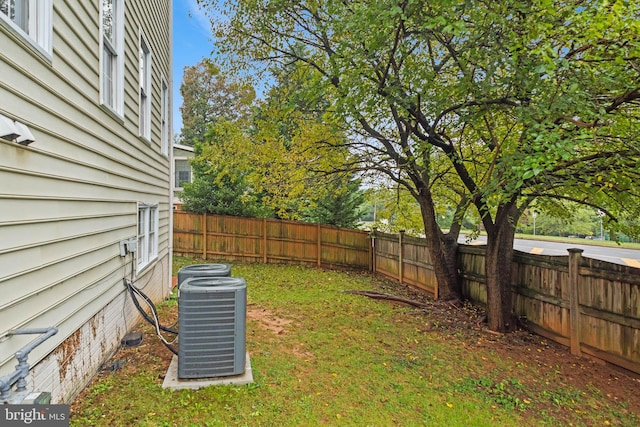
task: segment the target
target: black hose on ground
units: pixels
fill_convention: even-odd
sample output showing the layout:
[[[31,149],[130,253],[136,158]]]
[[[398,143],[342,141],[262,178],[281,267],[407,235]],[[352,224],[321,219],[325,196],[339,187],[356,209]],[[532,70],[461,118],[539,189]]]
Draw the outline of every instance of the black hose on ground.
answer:
[[[153,312],[156,319],[157,319],[157,312],[155,306],[148,296],[138,289],[136,288],[134,291],[134,287],[127,279],[123,279],[125,286],[129,292],[131,296],[133,302],[135,306],[141,314],[146,321],[164,331],[170,333],[178,335],[178,331],[170,328],[165,327],[161,325],[148,315],[141,306],[136,296],[138,294],[147,301],[151,308]],[[175,347],[163,340],[161,340],[166,347],[176,355],[179,353]]]

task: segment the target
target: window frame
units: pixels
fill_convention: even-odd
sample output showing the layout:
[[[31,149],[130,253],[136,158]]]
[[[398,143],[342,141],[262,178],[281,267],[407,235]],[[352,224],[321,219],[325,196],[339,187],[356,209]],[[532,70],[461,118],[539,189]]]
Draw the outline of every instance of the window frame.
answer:
[[[112,40],[106,37],[105,33],[104,16],[104,0],[100,0],[100,103],[119,116],[124,117],[124,0],[112,0],[113,7],[115,11],[113,20],[112,29],[113,35]],[[107,58],[111,60],[110,69],[111,77],[109,86],[106,74]]]
[[[152,54],[150,45],[144,33],[140,30],[138,58],[139,56],[139,137],[151,143],[151,92],[152,88],[151,81]]]
[[[174,189],[178,191],[182,191],[183,190],[183,186],[178,186],[177,184],[179,171],[177,167],[177,162],[180,161],[186,161],[189,166],[189,179],[188,183],[191,183],[193,180],[193,169],[190,162],[189,163],[189,158],[185,157],[174,157],[173,162],[174,160],[174,172],[173,181]]]
[[[137,240],[136,263],[136,269],[138,273],[143,270],[158,258],[159,209],[159,204],[154,204],[138,203],[137,218]]]
[[[53,0],[16,0],[22,5],[27,5],[27,9],[28,18],[22,23],[28,28],[23,28],[20,24],[11,19],[6,13],[0,11],[0,23],[10,30],[26,40],[36,51],[50,61],[52,58],[53,34]],[[8,13],[9,0],[5,0]],[[35,13],[29,13],[30,10]]]

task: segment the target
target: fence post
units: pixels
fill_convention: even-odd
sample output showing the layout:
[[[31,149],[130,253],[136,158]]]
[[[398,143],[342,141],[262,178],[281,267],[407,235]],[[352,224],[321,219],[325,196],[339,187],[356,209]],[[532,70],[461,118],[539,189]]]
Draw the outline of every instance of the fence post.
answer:
[[[370,271],[375,273],[376,271],[375,260],[376,253],[375,252],[375,243],[376,239],[375,235],[377,228],[373,227],[370,233],[370,242],[368,250],[369,250],[369,267]]]
[[[579,270],[583,249],[570,248],[572,249],[568,249],[569,255],[569,284],[568,296],[569,298],[570,320],[570,347],[572,355],[581,356],[580,339],[580,323],[579,300],[579,285],[580,281],[579,276]]]
[[[322,253],[321,236],[321,227],[320,223],[317,223],[317,263],[318,267],[321,267],[322,262],[321,264],[322,259],[321,257]]]
[[[405,230],[400,230],[399,233],[399,259],[398,263],[399,269],[398,275],[399,279],[398,279],[400,284],[404,283],[403,282],[403,243]]]
[[[206,260],[207,258],[207,213],[203,213],[202,215],[202,219],[203,239],[203,259]]]
[[[263,217],[263,224],[262,228],[263,236],[263,263],[266,264],[267,262],[267,219]]]

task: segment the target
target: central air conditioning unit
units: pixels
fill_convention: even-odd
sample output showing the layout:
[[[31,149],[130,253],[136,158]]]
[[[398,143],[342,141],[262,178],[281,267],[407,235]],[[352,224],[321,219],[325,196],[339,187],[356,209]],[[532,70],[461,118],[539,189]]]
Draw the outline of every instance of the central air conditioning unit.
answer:
[[[180,287],[179,306],[179,339],[178,362],[178,378],[184,379],[207,378],[240,375],[245,372],[246,352],[246,282],[243,278],[221,277],[187,278]]]
[[[182,267],[177,274],[178,289],[186,279],[196,277],[231,277],[231,266],[228,264],[194,264]]]

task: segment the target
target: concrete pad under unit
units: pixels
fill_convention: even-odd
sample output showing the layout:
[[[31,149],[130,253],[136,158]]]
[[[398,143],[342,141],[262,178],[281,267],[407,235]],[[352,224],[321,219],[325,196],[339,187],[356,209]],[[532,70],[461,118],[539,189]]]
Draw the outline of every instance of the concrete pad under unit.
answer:
[[[197,389],[210,386],[221,385],[243,385],[253,383],[253,378],[249,355],[247,351],[246,356],[245,371],[242,375],[219,377],[195,379],[182,379],[178,378],[178,356],[174,354],[163,382],[163,388],[168,388],[172,390],[189,389]]]

